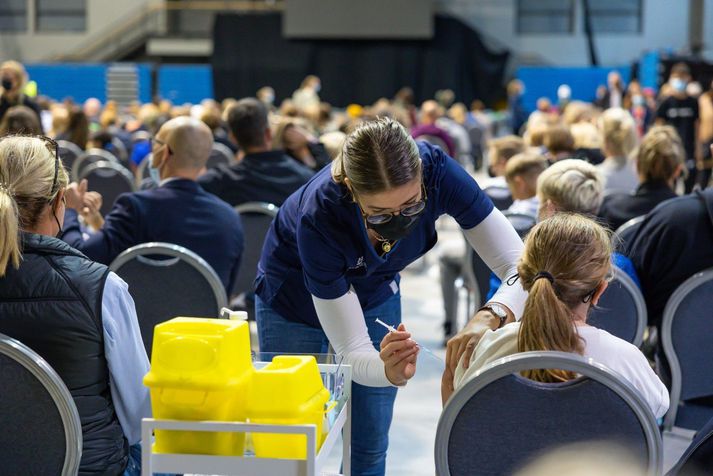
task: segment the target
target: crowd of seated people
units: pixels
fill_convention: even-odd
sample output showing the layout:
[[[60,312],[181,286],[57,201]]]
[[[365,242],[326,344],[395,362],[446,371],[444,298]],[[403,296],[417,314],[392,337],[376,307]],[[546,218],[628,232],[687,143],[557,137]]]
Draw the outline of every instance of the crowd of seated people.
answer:
[[[129,289],[107,266],[127,248],[153,240],[181,245],[200,255],[216,272],[230,295],[240,266],[244,240],[240,218],[233,207],[253,201],[280,205],[340,153],[345,137],[354,126],[384,115],[400,121],[414,137],[436,142],[473,174],[477,151],[483,151],[487,163],[474,173],[482,189],[493,185],[511,191],[510,212],[534,216],[538,223],[528,236],[518,275],[529,296],[522,320],[486,334],[454,374],[447,371],[443,378],[443,403],[483,366],[499,357],[529,350],[559,350],[588,356],[618,371],[641,392],[657,418],[668,409],[668,392],[637,348],[586,324],[587,313],[606,289],[613,262],[640,284],[652,326],[659,326],[666,302],[678,285],[696,272],[713,266],[713,192],[706,190],[678,197],[677,192],[706,189],[710,176],[713,135],[713,89],[693,98],[686,88],[692,79],[686,65],[676,65],[658,97],[634,81],[627,85],[613,73],[593,104],[569,100],[564,93],[558,105],[543,97],[529,117],[521,104],[522,83],[513,82],[507,89],[513,135],[499,135],[479,100],[467,107],[447,89],[416,107],[413,92],[406,87],[392,98],[338,110],[320,100],[321,80],[308,76],[294,95],[277,105],[273,88],[263,87],[254,97],[176,106],[165,100],[125,107],[92,99],[80,104],[31,99],[20,92],[27,77],[19,62],[0,65],[3,89],[0,112],[0,332],[19,339],[44,356],[63,379],[74,396],[83,422],[93,420],[96,401],[102,403],[101,426],[84,425],[85,450],[82,470],[119,474],[139,462],[140,418],[149,415],[148,394],[141,383],[148,366]],[[82,150],[99,148],[115,155],[120,144],[127,150],[129,171],[137,174],[142,163],[149,169],[146,190],[120,195],[106,216],[100,214],[102,199],[89,182],[71,182],[50,141],[39,137],[41,133],[76,144]],[[446,340],[458,331],[452,306],[455,280],[463,265],[462,247],[457,246],[440,257]],[[66,296],[93,304],[61,307],[60,321],[49,323],[48,313],[11,302],[35,299],[53,307],[51,297]],[[630,219],[645,215],[644,221],[623,249],[610,246],[610,233]],[[235,154],[233,162],[206,167],[214,143],[221,143]],[[32,331],[46,322],[66,337],[58,343]],[[547,382],[571,379],[572,375],[554,371],[533,373],[528,377]],[[688,107],[696,121],[681,120],[670,111]],[[51,276],[51,287],[32,286],[39,275]],[[97,391],[79,396],[79,388],[88,385]]]

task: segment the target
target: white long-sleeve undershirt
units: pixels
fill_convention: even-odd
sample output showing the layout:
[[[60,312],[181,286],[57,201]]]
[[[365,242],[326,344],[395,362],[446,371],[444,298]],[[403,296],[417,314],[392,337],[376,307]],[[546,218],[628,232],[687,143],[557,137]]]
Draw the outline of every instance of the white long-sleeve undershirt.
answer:
[[[372,344],[358,297],[354,291],[352,290],[337,299],[321,299],[313,296],[316,313],[324,331],[337,354],[343,357],[343,362],[352,366],[353,380],[362,385],[376,387],[383,387],[392,385],[386,376],[384,364],[377,351]],[[517,273],[517,263],[522,253],[523,247],[522,241],[507,219],[495,208],[480,224],[464,232],[466,239],[483,260],[504,283],[490,301],[506,305],[519,320],[522,314],[526,295],[518,280],[511,285],[506,284],[507,278]]]

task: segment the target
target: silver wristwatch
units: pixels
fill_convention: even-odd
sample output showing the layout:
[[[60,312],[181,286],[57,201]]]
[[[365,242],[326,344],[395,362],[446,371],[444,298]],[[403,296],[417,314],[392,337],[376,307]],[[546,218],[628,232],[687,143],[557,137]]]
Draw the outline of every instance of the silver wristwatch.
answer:
[[[497,303],[488,303],[477,311],[487,310],[500,319],[499,327],[503,326],[508,316],[507,311],[505,307]]]

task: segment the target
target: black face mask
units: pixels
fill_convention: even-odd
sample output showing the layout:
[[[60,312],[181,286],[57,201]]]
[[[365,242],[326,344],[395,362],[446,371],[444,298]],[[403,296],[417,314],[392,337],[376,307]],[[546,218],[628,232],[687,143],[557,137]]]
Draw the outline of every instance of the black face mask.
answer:
[[[3,78],[2,81],[2,86],[4,90],[11,90],[13,87],[13,82],[11,79],[7,78]]]
[[[408,235],[418,222],[423,212],[419,213],[421,214],[411,216],[395,215],[388,222],[381,224],[372,224],[367,222],[367,227],[374,230],[376,232],[384,239],[390,241],[394,241],[402,239]]]

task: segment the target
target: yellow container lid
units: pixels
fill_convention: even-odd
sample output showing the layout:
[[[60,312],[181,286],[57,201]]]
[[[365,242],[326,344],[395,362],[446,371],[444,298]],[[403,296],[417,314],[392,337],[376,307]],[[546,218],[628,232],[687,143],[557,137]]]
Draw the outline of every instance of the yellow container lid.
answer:
[[[248,322],[219,319],[178,317],[155,326],[153,343],[151,369],[144,379],[144,385],[151,387],[215,390],[225,389],[243,384],[245,379],[250,377],[255,370],[252,365]]]
[[[329,398],[329,391],[324,387],[315,358],[311,356],[286,356],[276,356],[270,364],[261,369],[255,371],[248,406],[250,415],[292,415],[307,411],[322,411],[324,404]]]

